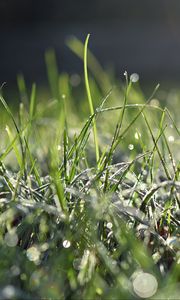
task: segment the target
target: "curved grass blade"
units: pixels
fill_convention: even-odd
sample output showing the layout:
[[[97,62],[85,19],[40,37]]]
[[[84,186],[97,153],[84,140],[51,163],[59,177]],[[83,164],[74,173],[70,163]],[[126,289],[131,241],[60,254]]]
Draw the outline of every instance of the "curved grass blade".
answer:
[[[89,105],[91,115],[95,114],[94,113],[94,110],[92,98],[91,93],[89,82],[88,74],[87,57],[88,42],[89,40],[90,34],[88,34],[85,42],[84,51],[84,71],[85,81],[86,89]],[[95,120],[93,120],[93,125],[94,139],[96,155],[96,160],[98,163],[99,159],[99,149],[97,133],[97,129]]]

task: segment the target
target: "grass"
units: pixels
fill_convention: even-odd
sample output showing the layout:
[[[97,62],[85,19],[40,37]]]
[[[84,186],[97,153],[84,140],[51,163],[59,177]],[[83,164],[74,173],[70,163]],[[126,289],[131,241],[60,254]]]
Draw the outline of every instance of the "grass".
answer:
[[[5,112],[1,112],[2,128],[6,125],[6,130],[2,130],[0,161],[0,203],[1,209],[0,226],[0,298],[7,299],[136,299],[142,298],[161,299],[179,299],[180,279],[179,200],[180,183],[179,178],[179,142],[178,103],[172,108],[173,95],[167,95],[161,105],[158,100],[159,86],[155,87],[151,96],[146,100],[135,75],[129,77],[125,71],[125,85],[104,71],[88,48],[88,36],[84,45],[78,40],[73,38],[67,41],[69,48],[84,61],[85,82],[77,75],[59,74],[54,51],[48,51],[45,56],[52,99],[47,101],[38,93],[38,89],[34,83],[29,95],[23,75],[18,76],[18,84],[21,100],[18,112],[12,110],[1,94],[0,99]]]

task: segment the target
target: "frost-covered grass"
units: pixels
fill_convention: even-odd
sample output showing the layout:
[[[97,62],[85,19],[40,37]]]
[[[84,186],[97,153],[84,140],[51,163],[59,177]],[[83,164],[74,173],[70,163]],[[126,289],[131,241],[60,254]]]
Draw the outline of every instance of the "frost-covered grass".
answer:
[[[0,190],[0,299],[136,299],[140,298],[163,299],[179,299],[180,281],[180,268],[179,211],[180,198],[179,163],[178,94],[172,93],[162,95],[158,85],[148,99],[143,93],[136,74],[129,76],[126,71],[121,82],[105,72],[91,53],[87,51],[88,37],[84,46],[79,40],[73,38],[66,43],[84,62],[84,80],[77,75],[58,74],[54,51],[49,51],[45,54],[51,93],[50,100],[46,101],[46,95],[38,93],[38,88],[33,84],[30,97],[23,77],[18,75],[18,84],[20,95],[19,112],[11,110],[4,98],[1,96]]]

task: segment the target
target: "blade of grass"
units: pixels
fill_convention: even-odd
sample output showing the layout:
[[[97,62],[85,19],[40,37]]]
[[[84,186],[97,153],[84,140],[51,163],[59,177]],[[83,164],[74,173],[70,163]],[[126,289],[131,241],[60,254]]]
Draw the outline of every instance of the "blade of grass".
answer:
[[[18,135],[20,145],[21,149],[22,159],[22,168],[24,165],[24,174],[26,178],[25,162],[25,155],[24,150],[23,143],[21,135],[20,129],[19,129],[12,112],[11,111],[4,98],[0,95],[0,100],[9,116],[11,119],[14,125]],[[15,145],[15,143],[12,144]]]
[[[46,63],[47,71],[48,76],[49,84],[53,98],[59,100],[59,76],[57,64],[55,52],[53,49],[49,49],[45,54],[45,59]]]
[[[149,131],[154,144],[154,146],[159,156],[160,160],[162,164],[166,175],[169,181],[170,179],[171,181],[171,175],[170,175],[168,170],[166,166],[166,164],[163,157],[162,158],[161,152],[158,146],[154,136],[150,125],[144,112],[143,115],[144,119]]]
[[[36,85],[37,84],[33,83],[32,88],[30,102],[30,106],[29,110],[31,111],[29,111],[30,117],[31,122],[35,114],[36,108]]]
[[[84,71],[85,81],[86,89],[89,105],[91,115],[95,114],[94,113],[93,101],[92,100],[91,92],[89,84],[88,72],[87,57],[88,42],[89,40],[90,34],[88,34],[85,42],[84,51]],[[94,139],[96,155],[96,160],[98,163],[99,159],[99,149],[97,133],[97,129],[95,120],[93,120],[93,125]]]

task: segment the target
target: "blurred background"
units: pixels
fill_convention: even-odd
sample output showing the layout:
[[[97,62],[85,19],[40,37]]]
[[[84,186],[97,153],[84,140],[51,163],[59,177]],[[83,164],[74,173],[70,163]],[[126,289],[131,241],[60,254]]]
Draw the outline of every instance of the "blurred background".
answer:
[[[49,48],[54,48],[56,52],[60,72],[65,71],[72,73],[76,72],[83,73],[83,66],[79,59],[69,50],[65,43],[67,38],[73,35],[84,41],[87,33],[91,33],[91,37],[89,47],[104,67],[113,68],[120,78],[126,69],[128,73],[137,72],[144,81],[153,83],[164,82],[174,85],[179,83],[180,77],[180,0],[140,0],[136,1],[128,0],[93,0],[89,1],[81,0],[43,0],[0,0],[0,37],[1,41],[0,52],[0,84],[6,82],[10,86],[16,82],[16,77],[17,73],[22,72],[28,82],[37,81],[35,82],[46,83],[46,71],[44,59],[44,53]]]

